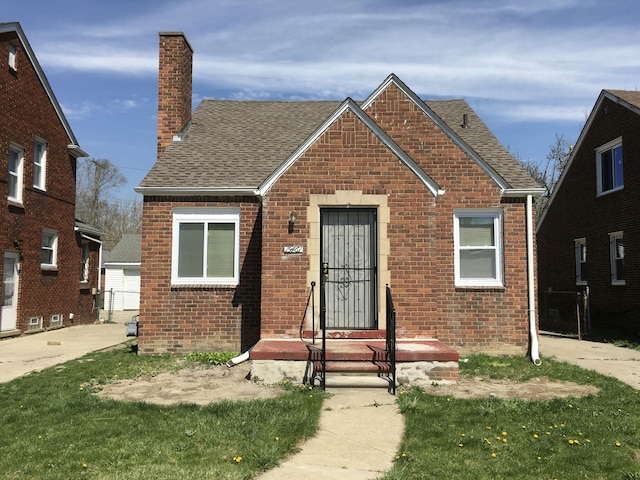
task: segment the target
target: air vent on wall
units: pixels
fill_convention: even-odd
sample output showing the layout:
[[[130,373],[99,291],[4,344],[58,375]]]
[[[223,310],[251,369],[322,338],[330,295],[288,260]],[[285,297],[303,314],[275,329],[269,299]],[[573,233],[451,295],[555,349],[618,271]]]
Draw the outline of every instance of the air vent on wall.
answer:
[[[61,314],[54,314],[50,316],[49,328],[59,328],[63,326],[63,315]]]
[[[41,316],[37,316],[35,317],[31,317],[28,319],[27,328],[27,332],[41,330],[42,328],[42,318]]]

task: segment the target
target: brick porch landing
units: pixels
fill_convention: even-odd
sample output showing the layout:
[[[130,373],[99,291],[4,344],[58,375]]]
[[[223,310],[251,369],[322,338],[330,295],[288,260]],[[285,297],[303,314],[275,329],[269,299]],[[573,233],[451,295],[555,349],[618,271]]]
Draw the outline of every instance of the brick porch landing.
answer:
[[[397,383],[404,385],[426,386],[435,383],[455,383],[458,379],[458,352],[435,339],[427,338],[397,339],[396,358]],[[309,347],[313,345],[310,339],[271,339],[267,338],[259,341],[250,352],[252,363],[251,377],[267,384],[276,384],[286,380],[296,383],[302,383],[308,373]],[[384,338],[346,339],[327,339],[327,361],[336,362],[370,362],[372,358],[372,348],[385,349],[385,342]],[[321,339],[316,339],[315,348],[321,348],[322,343]]]

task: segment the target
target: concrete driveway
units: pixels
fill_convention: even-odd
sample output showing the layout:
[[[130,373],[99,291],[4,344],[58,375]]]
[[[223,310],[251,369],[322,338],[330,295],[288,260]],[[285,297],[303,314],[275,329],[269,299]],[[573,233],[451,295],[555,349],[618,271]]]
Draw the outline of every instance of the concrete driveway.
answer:
[[[605,375],[614,377],[640,390],[640,351],[616,346],[611,344],[588,341],[544,332],[539,335],[540,352],[543,362],[545,357],[552,357],[557,360],[574,364],[586,369],[593,370]]]
[[[8,339],[0,341],[0,383],[6,382],[31,372],[36,371],[80,357],[90,352],[101,350],[117,345],[126,341],[126,326],[121,323],[98,323],[98,324],[75,326]]]

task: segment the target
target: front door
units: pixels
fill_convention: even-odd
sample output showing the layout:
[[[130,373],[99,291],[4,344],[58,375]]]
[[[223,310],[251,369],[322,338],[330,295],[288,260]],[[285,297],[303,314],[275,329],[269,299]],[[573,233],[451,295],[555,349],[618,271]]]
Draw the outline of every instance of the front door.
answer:
[[[5,252],[4,257],[4,265],[2,289],[2,315],[0,318],[0,331],[6,331],[15,330],[16,326],[18,294],[18,279],[19,253],[11,252]]]
[[[321,212],[321,281],[324,304],[323,311],[326,329],[377,329],[376,274],[377,257],[376,238],[376,210],[367,208],[323,208]]]

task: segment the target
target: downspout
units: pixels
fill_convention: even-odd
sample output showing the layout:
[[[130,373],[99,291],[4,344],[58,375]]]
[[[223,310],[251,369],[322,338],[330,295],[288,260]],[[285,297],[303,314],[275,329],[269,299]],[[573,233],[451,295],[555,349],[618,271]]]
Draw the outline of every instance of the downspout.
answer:
[[[539,366],[542,364],[539,355],[539,345],[536,324],[535,295],[535,284],[534,277],[535,273],[534,264],[533,219],[533,206],[532,195],[527,195],[526,212],[527,220],[526,218],[527,242],[527,265],[528,287],[528,302],[530,345],[530,356],[534,365]]]

